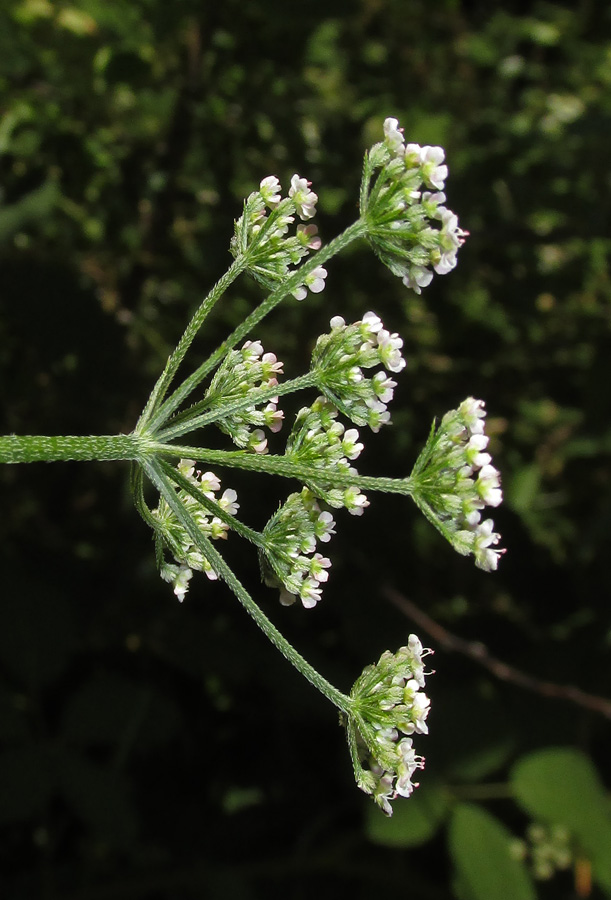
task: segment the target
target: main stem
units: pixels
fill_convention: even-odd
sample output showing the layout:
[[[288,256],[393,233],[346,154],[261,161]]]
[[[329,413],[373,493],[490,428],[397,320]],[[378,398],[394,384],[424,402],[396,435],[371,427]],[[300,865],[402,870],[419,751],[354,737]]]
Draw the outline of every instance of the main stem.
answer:
[[[216,572],[225,582],[235,594],[242,605],[269,639],[293,666],[336,706],[345,713],[349,713],[351,706],[350,698],[338,690],[329,682],[300,655],[264,614],[211,543],[202,533],[177,496],[172,484],[163,471],[158,460],[152,459],[144,463],[144,468],[148,476],[157,488],[195,543],[211,564]]]
[[[261,455],[238,451],[211,450],[199,447],[152,442],[151,449],[155,452],[166,456],[193,459],[199,462],[214,464],[271,474],[340,487],[356,487],[384,492],[411,495],[414,490],[414,483],[409,477],[397,478],[357,475],[331,468],[325,468],[292,461],[290,457],[271,455]]]
[[[0,463],[25,463],[43,461],[135,460],[140,461],[146,456],[150,443],[148,439],[134,434],[103,436],[64,436],[12,435],[0,436]]]

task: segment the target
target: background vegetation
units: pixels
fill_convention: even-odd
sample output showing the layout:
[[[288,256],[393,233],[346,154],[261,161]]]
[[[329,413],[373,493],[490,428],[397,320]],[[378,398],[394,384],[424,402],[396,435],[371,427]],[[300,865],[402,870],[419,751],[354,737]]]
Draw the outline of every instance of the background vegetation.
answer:
[[[611,634],[608,557],[611,516],[611,288],[610,273],[611,7],[602,2],[503,4],[369,0],[313,2],[173,0],[6,0],[0,13],[1,171],[0,430],[4,433],[127,433],[193,307],[229,263],[228,244],[242,198],[265,175],[307,174],[320,196],[320,229],[327,240],[354,219],[363,149],[379,137],[384,116],[398,116],[410,140],[444,145],[450,166],[449,203],[471,234],[455,271],[415,297],[363,248],[332,262],[326,292],[279,308],[256,334],[298,375],[332,314],[355,319],[371,307],[405,337],[408,365],[394,404],[394,427],[368,440],[362,472],[407,474],[433,419],[471,393],[486,399],[507,501],[495,517],[508,551],[497,574],[484,574],[453,552],[404,499],[376,496],[362,521],[340,515],[331,584],[317,610],[279,609],[275,594],[259,585],[256,558],[231,539],[226,555],[274,621],[339,687],[347,689],[364,666],[415,631],[436,650],[429,737],[418,742],[428,761],[418,790],[388,821],[354,785],[344,738],[331,708],[274,652],[225,588],[198,578],[182,607],[156,575],[151,538],[130,504],[127,470],[119,464],[6,466],[0,473],[2,598],[0,604],[0,879],[3,898],[68,898],[331,897],[391,891],[425,900],[512,900],[611,896],[610,756]],[[571,849],[568,869],[543,882],[507,848],[535,822],[563,828]],[[193,365],[211,351],[261,294],[242,279],[216,312],[194,351]],[[270,478],[233,477],[248,523],[260,528],[287,489]]]

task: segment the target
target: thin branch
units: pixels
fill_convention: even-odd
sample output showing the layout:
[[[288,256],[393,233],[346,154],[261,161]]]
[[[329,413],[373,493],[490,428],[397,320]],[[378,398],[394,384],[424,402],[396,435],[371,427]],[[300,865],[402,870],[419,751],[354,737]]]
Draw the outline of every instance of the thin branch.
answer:
[[[611,719],[611,701],[603,697],[587,693],[571,685],[562,685],[538,679],[515,668],[490,655],[485,645],[480,642],[466,640],[451,633],[425,613],[403,595],[387,585],[381,590],[385,597],[437,643],[447,651],[456,652],[468,657],[481,665],[499,679],[516,685],[545,697],[565,700]]]

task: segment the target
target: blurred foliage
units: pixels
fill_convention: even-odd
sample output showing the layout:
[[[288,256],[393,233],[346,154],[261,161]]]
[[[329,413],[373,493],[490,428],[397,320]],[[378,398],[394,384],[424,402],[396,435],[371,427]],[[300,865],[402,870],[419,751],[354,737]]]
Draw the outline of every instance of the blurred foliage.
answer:
[[[449,163],[448,200],[471,233],[456,271],[417,296],[408,293],[362,248],[332,262],[326,292],[280,308],[256,335],[298,375],[316,337],[336,312],[355,319],[371,307],[405,337],[409,364],[396,397],[393,428],[369,440],[362,471],[402,475],[407,472],[433,419],[471,393],[486,399],[507,501],[496,517],[508,551],[497,574],[487,576],[456,556],[403,499],[377,497],[361,521],[340,521],[331,586],[319,610],[285,610],[258,584],[255,558],[228,541],[227,558],[288,637],[340,687],[347,688],[365,665],[418,629],[384,601],[383,586],[390,583],[450,631],[486,644],[493,654],[542,682],[571,683],[593,694],[611,697],[608,557],[611,520],[611,285],[610,270],[611,7],[595,0],[503,5],[362,0],[308,4],[135,0],[7,0],[0,9],[0,261],[0,377],[4,433],[128,432],[193,307],[229,263],[228,244],[241,199],[265,175],[306,174],[321,197],[320,229],[327,240],[354,218],[362,151],[379,136],[384,115],[398,116],[410,140],[444,145]],[[212,896],[364,897],[383,888],[433,900],[610,897],[609,732],[605,719],[579,705],[500,680],[468,659],[437,650],[429,738],[419,744],[428,761],[418,791],[387,821],[354,787],[343,736],[331,709],[276,655],[221,585],[199,583],[181,608],[156,574],[150,539],[131,506],[122,466],[59,464],[0,470],[3,591],[0,608],[0,870],[5,898],[184,898]],[[576,852],[572,870],[540,883],[508,847],[533,821],[566,827]],[[216,310],[194,350],[193,366],[212,350],[260,294],[243,280]],[[235,478],[246,519],[260,528],[286,489],[240,475]]]

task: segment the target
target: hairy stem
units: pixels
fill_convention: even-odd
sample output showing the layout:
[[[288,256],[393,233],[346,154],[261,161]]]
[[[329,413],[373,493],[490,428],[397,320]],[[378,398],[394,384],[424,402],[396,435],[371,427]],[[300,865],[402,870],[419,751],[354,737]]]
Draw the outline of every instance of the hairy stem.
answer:
[[[164,442],[190,432],[196,429],[219,421],[239,411],[258,405],[271,398],[284,395],[316,385],[315,374],[311,372],[274,386],[251,391],[245,396],[229,403],[219,404],[216,408],[210,409],[206,412],[197,413],[198,407],[205,408],[206,404],[210,407],[210,402],[205,400],[171,420],[166,427],[156,434],[156,440]]]
[[[151,430],[157,431],[199,383],[214,369],[230,349],[236,346],[251,330],[258,323],[289,294],[303,283],[305,276],[342,250],[353,241],[366,235],[367,225],[359,219],[328,244],[324,246],[299,267],[280,287],[266,298],[231,334],[208,359],[171,394],[152,417]]]
[[[160,464],[165,474],[181,488],[201,504],[206,510],[226,524],[235,532],[258,547],[265,548],[265,540],[260,533],[250,528],[234,516],[225,511],[218,503],[211,499],[199,488],[172,466],[164,460],[159,460]]]
[[[235,260],[227,271],[214,286],[199,306],[186,328],[177,346],[171,355],[151,394],[137,426],[137,431],[143,431],[161,404],[172,380],[194,339],[206,318],[216,303],[234,280],[244,269],[247,263],[243,257]]]
[[[64,436],[12,435],[0,436],[0,463],[23,463],[43,461],[140,460],[145,456],[149,448],[149,443],[147,439],[135,434],[107,436]]]
[[[146,473],[182,524],[196,545],[208,560],[216,572],[227,584],[250,615],[270,640],[292,665],[338,708],[346,713],[350,711],[352,702],[350,698],[338,690],[329,682],[300,655],[264,614],[237,578],[207,537],[202,534],[197,525],[177,496],[171,482],[163,470],[159,460],[151,459],[144,463]]]
[[[294,478],[306,482],[310,481],[338,487],[356,487],[384,492],[411,495],[414,491],[415,487],[410,478],[395,478],[358,475],[340,471],[336,469],[310,465],[294,461],[288,456],[262,455],[241,451],[209,450],[201,447],[177,445],[154,442],[152,446],[155,452],[167,456],[178,458],[190,458],[206,464],[214,464]]]

